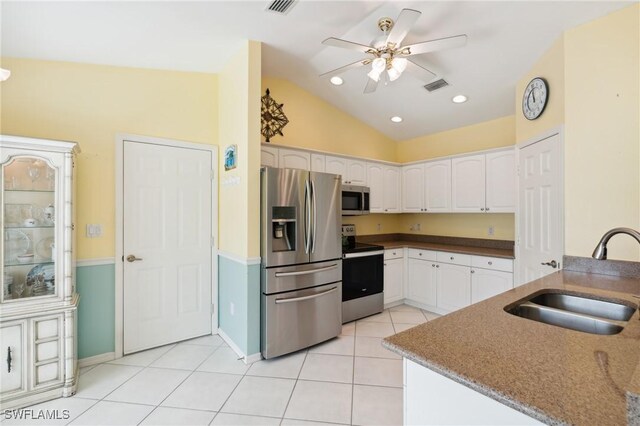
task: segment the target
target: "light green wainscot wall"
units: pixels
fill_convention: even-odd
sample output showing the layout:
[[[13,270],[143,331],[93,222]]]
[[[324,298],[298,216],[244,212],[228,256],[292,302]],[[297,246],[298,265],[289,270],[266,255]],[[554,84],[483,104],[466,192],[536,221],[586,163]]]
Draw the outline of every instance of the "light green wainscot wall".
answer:
[[[82,266],[76,268],[76,287],[80,297],[80,301],[78,309],[78,358],[81,359],[115,351],[115,264],[108,265]]]

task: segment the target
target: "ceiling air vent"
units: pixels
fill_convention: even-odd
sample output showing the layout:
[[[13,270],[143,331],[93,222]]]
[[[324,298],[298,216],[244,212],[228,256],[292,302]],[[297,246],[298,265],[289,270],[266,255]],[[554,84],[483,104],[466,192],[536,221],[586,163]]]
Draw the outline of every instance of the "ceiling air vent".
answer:
[[[272,0],[268,5],[266,9],[268,11],[283,14],[287,14],[293,6],[297,0]]]
[[[434,91],[442,88],[449,85],[449,83],[443,79],[439,79],[425,85],[424,87],[427,91],[432,92]]]

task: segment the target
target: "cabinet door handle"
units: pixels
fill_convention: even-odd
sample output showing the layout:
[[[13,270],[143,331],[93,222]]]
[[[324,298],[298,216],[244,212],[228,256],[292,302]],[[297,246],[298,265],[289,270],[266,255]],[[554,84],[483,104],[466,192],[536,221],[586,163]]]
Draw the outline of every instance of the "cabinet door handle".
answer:
[[[436,265],[436,268],[439,268],[439,265]]]
[[[485,211],[489,211],[490,209],[487,207]]]
[[[474,270],[469,271],[473,274],[474,272],[475,274],[475,270]]]
[[[451,255],[450,260],[454,260],[454,257],[452,256]]]
[[[490,261],[489,260],[488,265],[492,265],[492,261]]]
[[[483,208],[479,209],[482,211],[485,211],[485,209]]]
[[[11,352],[10,346],[8,346],[7,351],[7,359],[8,373],[12,372],[11,371],[11,365],[12,361]]]

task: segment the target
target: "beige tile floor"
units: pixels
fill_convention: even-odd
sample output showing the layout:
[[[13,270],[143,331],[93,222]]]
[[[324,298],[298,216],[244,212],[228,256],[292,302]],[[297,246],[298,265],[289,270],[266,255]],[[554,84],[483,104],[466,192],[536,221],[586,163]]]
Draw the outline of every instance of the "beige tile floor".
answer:
[[[405,305],[401,305],[362,320],[345,324],[339,337],[302,351],[286,356],[245,365],[218,335],[207,336],[130,355],[114,361],[82,369],[77,394],[69,398],[62,398],[29,407],[33,410],[69,410],[70,418],[58,422],[47,420],[30,420],[21,424],[126,425],[316,425],[326,424],[369,425],[402,425],[402,359],[381,346],[381,339],[437,317],[437,315]],[[21,423],[4,419],[1,424]]]

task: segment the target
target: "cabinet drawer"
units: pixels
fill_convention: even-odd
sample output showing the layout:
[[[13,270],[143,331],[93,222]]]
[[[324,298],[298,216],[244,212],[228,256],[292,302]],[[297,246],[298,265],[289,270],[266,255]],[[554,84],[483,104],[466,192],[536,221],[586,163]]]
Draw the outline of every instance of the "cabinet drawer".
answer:
[[[494,270],[508,272],[513,272],[513,260],[511,259],[490,257],[480,256],[472,256],[472,261],[471,265],[474,267]]]
[[[471,257],[473,256],[462,254],[453,253],[447,252],[437,252],[437,261],[439,262],[460,265],[467,266],[471,266]]]
[[[385,250],[384,255],[384,259],[386,260],[391,259],[402,258],[404,254],[404,249],[402,248],[398,248],[396,249],[389,249]]]
[[[54,338],[59,336],[60,328],[60,323],[61,317],[58,317],[42,319],[40,320],[34,320],[34,327],[35,335],[34,337],[36,341],[50,338]]]
[[[33,384],[34,388],[42,387],[47,386],[61,382],[62,380],[61,362],[59,360],[53,362],[40,365],[36,366],[34,371]]]
[[[434,261],[437,259],[437,255],[435,251],[416,249],[409,249],[409,257],[411,258],[425,260]]]

